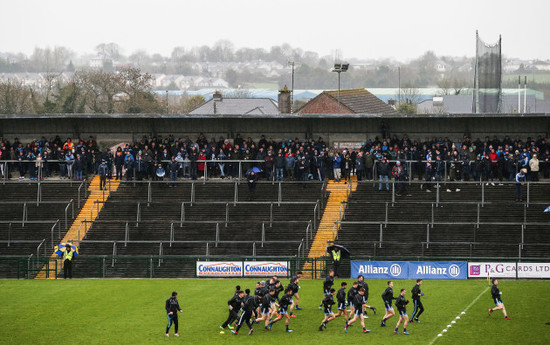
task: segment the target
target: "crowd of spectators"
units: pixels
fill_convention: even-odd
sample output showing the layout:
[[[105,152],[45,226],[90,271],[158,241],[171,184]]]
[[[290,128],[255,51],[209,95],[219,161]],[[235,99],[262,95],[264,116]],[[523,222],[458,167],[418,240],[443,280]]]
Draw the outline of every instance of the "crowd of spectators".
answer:
[[[208,139],[202,132],[194,142],[189,136],[177,138],[171,135],[151,137],[144,136],[139,140],[120,146],[115,150],[106,149],[101,152],[93,137],[75,140],[56,138],[34,140],[29,143],[22,143],[16,137],[12,143],[6,139],[0,140],[0,161],[12,161],[0,163],[2,176],[18,174],[20,179],[37,179],[50,177],[55,173],[61,178],[81,180],[100,171],[108,178],[132,180],[195,179],[204,177],[233,178],[244,175],[253,168],[258,168],[261,178],[274,181],[295,180],[299,181],[332,179],[345,184],[351,175],[356,175],[359,180],[380,180],[380,190],[392,175],[396,180],[405,181],[412,179],[435,181],[481,180],[492,184],[506,180],[513,181],[519,169],[527,169],[529,181],[538,181],[539,177],[550,178],[550,145],[545,137],[523,139],[506,136],[500,139],[495,136],[472,141],[468,136],[456,141],[440,137],[411,140],[406,134],[399,138],[395,135],[384,139],[375,138],[362,143],[360,148],[339,150],[333,149],[324,142],[323,138],[302,140],[290,138],[277,141],[262,135],[258,141],[238,135],[230,140],[223,137]],[[104,160],[106,168],[98,169]]]

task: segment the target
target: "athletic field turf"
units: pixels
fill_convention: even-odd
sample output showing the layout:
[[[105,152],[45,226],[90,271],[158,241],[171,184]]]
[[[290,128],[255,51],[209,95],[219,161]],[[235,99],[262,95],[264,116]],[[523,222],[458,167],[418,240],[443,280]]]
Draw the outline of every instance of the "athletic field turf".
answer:
[[[410,336],[392,334],[397,317],[389,319],[385,328],[379,326],[384,310],[380,295],[386,287],[385,281],[368,280],[370,291],[369,303],[379,309],[376,316],[369,311],[368,327],[372,332],[364,335],[358,322],[350,328],[348,334],[344,334],[344,321],[341,317],[328,324],[326,331],[317,331],[324,314],[318,308],[322,295],[322,280],[302,280],[300,292],[302,311],[295,311],[297,318],[290,319],[293,333],[285,333],[283,321],[276,323],[271,331],[264,331],[262,324],[254,325],[254,335],[248,336],[248,327],[244,326],[239,335],[235,336],[227,330],[221,335],[219,326],[227,317],[227,301],[233,294],[234,286],[238,284],[253,291],[256,279],[215,279],[209,280],[186,279],[180,280],[60,280],[53,281],[0,280],[0,344],[166,344],[171,343],[206,344],[340,344],[365,342],[372,344],[550,344],[550,314],[549,281],[500,281],[499,287],[511,320],[505,320],[499,310],[489,317],[488,310],[492,305],[487,281],[423,281],[422,290],[425,294],[423,301],[426,310],[420,319],[422,323],[409,326]],[[179,292],[179,300],[184,312],[180,316],[180,338],[173,337],[173,327],[168,338],[163,337],[167,320],[163,305],[173,290]],[[395,281],[394,290],[396,297],[400,288],[406,288],[409,300],[414,281]],[[352,279],[345,279],[350,287]],[[407,311],[412,312],[411,302]],[[339,288],[341,280],[334,286]]]

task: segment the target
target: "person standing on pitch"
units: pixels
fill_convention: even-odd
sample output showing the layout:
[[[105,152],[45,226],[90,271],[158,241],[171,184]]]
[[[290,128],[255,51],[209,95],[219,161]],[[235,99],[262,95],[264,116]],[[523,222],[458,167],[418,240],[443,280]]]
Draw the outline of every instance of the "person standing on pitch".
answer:
[[[506,320],[510,320],[510,317],[508,317],[505,306],[504,305],[501,298],[501,294],[503,294],[499,291],[498,284],[498,280],[496,279],[492,279],[492,287],[491,292],[492,298],[495,304],[494,308],[489,309],[489,316],[491,316],[492,312],[496,310],[501,310],[504,315]]]
[[[177,337],[179,336],[178,329],[179,325],[178,324],[178,320],[177,311],[182,312],[177,299],[177,292],[174,291],[169,299],[166,300],[165,308],[167,313],[168,320],[168,324],[166,328],[165,336],[169,338],[169,330],[173,322],[175,329],[175,336]]]
[[[229,315],[227,319],[219,328],[223,331],[227,326],[231,330],[234,328],[230,325],[238,318],[238,313],[243,304],[244,292],[245,291],[237,290],[234,295],[227,303],[228,305]]]
[[[392,303],[395,298],[393,295],[393,281],[389,281],[387,282],[388,286],[382,295],[382,298],[384,302],[386,313],[381,323],[380,327],[385,327],[386,325],[386,320],[387,320],[395,315],[395,312],[392,306]]]
[[[340,264],[341,258],[341,252],[339,248],[337,247],[335,247],[331,252],[332,257],[333,261],[334,276],[338,277],[338,272]]]
[[[70,244],[66,244],[66,249],[63,253],[64,276],[64,280],[68,278],[72,279],[72,261],[74,253],[72,249]]]
[[[416,285],[412,288],[412,298],[414,303],[414,307],[413,312],[411,316],[411,322],[415,322],[420,323],[419,318],[419,316],[423,313],[424,309],[423,305],[421,301],[421,297],[425,294],[421,292],[420,285],[422,285],[422,279],[417,279]]]
[[[400,295],[396,300],[395,304],[398,310],[399,314],[399,319],[396,325],[396,327],[394,331],[395,334],[399,334],[399,327],[402,321],[404,321],[404,329],[403,334],[407,335],[411,334],[406,330],[409,320],[406,310],[406,306],[409,302],[409,301],[405,299],[406,290],[405,289],[401,289]]]

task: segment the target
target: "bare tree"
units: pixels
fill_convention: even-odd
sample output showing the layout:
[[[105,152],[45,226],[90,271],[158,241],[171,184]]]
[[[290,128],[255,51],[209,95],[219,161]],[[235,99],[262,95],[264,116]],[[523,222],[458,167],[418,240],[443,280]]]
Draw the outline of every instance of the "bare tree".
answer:
[[[405,84],[405,85],[401,90],[401,96],[402,102],[404,102],[409,103],[415,106],[420,102],[422,98],[420,93],[418,89],[410,84]]]
[[[442,95],[450,95],[452,87],[453,81],[452,79],[446,76],[443,77],[437,80],[437,84],[440,90],[439,93]]]
[[[139,68],[124,68],[119,71],[119,74],[123,80],[123,86],[122,93],[126,95],[123,100],[122,105],[123,107],[122,112],[139,113],[155,113],[160,111],[160,107],[151,91],[152,89],[152,76],[147,73],[142,73]]]
[[[0,82],[0,113],[5,114],[27,114],[34,113],[34,109],[32,99],[32,90],[28,87],[25,86],[20,82],[9,80],[5,82]]]
[[[95,50],[100,57],[105,60],[108,59],[116,60],[119,59],[120,55],[120,48],[118,44],[112,42],[110,43],[102,43],[96,46]]]

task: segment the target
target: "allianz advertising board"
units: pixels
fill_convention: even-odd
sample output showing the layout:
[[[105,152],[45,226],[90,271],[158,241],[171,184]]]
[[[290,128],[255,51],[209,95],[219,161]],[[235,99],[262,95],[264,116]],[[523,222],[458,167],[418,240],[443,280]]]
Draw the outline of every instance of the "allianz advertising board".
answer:
[[[351,278],[357,278],[358,275],[362,275],[371,279],[408,279],[408,262],[400,261],[391,262],[389,261],[351,261]]]
[[[370,279],[425,279],[458,280],[467,279],[467,266],[466,262],[420,262],[398,261],[351,261],[351,278],[355,278],[359,275],[363,275]]]

